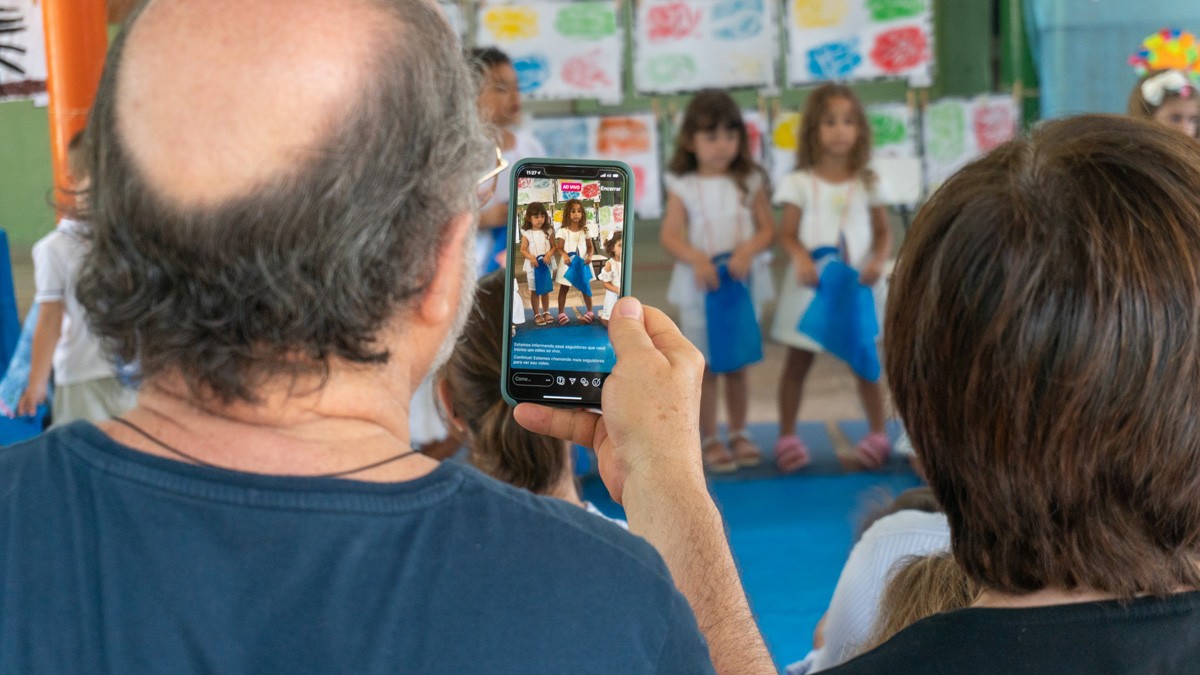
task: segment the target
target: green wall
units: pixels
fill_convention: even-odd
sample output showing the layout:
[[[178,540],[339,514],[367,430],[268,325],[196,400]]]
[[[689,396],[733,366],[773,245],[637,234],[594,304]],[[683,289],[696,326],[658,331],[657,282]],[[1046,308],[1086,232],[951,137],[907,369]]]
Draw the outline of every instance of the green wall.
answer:
[[[49,203],[52,184],[52,172],[49,145],[48,112],[46,108],[37,108],[29,101],[0,102],[0,228],[7,230],[13,250],[27,249],[54,226],[55,214]]]

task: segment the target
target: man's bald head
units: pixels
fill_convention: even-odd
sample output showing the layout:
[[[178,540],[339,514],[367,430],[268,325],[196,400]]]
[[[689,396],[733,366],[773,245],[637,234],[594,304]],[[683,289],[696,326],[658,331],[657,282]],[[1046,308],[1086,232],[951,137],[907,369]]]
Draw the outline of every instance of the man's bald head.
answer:
[[[243,193],[311,159],[315,146],[344,119],[370,77],[372,56],[395,38],[402,25],[368,1],[311,0],[298,7],[292,0],[151,0],[130,27],[116,88],[116,128],[135,166],[162,197],[188,204],[211,204]]]
[[[446,236],[446,223],[474,207],[474,181],[495,162],[494,148],[481,128],[475,105],[476,85],[450,28],[434,4],[423,0],[316,0],[299,4],[285,0],[152,0],[140,9],[112,47],[90,121],[94,244],[84,264],[79,291],[98,332],[122,359],[139,359],[145,375],[180,372],[196,392],[222,400],[255,400],[259,384],[281,373],[324,372],[331,357],[366,364],[388,359],[387,349],[375,340],[379,330],[425,291]]]

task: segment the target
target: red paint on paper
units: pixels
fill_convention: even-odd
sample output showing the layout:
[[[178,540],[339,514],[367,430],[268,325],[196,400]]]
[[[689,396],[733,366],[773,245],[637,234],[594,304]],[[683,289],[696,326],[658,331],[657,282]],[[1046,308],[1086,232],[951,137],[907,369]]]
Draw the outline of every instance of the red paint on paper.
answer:
[[[1016,124],[1015,114],[1012,107],[1003,103],[993,104],[979,104],[974,111],[972,122],[978,148],[982,152],[987,152],[1008,141],[1014,137]]]
[[[690,7],[687,2],[678,1],[654,6],[647,11],[648,34],[649,40],[666,40],[687,38],[694,35],[702,17],[702,8]]]
[[[892,73],[899,73],[921,65],[929,61],[929,43],[925,32],[917,27],[905,27],[885,31],[878,35],[870,52],[871,60],[885,72]]]
[[[617,117],[601,118],[598,134],[597,146],[600,153],[606,155],[649,152],[652,148],[650,131],[644,123],[638,119]]]
[[[584,199],[594,200],[599,198],[600,192],[600,187],[598,183],[590,183],[583,186],[581,194]]]
[[[608,88],[613,86],[613,82],[609,74],[601,64],[603,56],[597,50],[569,59],[562,67],[562,77],[564,82],[581,90],[594,90]]]

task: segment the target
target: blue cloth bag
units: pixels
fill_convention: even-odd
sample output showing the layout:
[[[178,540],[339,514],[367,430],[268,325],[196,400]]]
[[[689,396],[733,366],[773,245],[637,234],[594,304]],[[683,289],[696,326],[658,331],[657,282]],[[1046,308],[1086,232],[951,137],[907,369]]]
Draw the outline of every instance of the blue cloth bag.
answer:
[[[590,267],[583,258],[576,253],[569,253],[570,262],[567,270],[565,274],[565,279],[587,297],[592,297],[592,292],[590,284],[592,276]]]
[[[553,280],[549,266],[545,260],[542,254],[537,257],[537,264],[534,268],[534,292],[538,295],[545,295],[551,293],[553,289]]]
[[[729,254],[722,254],[712,260],[717,269],[720,283],[717,289],[707,292],[705,299],[706,323],[709,351],[709,369],[715,373],[727,373],[736,371],[762,360],[762,338],[748,284],[733,278],[728,269]]]
[[[881,373],[881,365],[876,343],[879,331],[872,289],[859,283],[859,272],[841,260],[833,259],[824,264],[813,299],[798,325],[798,330],[810,337],[828,351],[848,363],[857,375],[868,381],[877,382]],[[821,257],[819,250],[814,252],[814,259]]]

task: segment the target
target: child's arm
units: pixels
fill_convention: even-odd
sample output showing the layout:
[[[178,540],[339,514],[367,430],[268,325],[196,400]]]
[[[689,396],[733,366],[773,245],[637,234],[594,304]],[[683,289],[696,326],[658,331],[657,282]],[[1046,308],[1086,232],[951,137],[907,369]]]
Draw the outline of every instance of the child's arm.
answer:
[[[561,264],[565,265],[569,265],[569,255],[566,249],[566,242],[565,237],[561,236],[555,238],[555,249],[559,254]]]
[[[802,211],[800,207],[792,203],[785,202],[781,220],[779,238],[781,246],[790,256],[796,269],[797,281],[802,284],[815,287],[820,282],[815,265],[810,253],[800,240],[799,235],[799,227],[802,216]]]
[[[698,282],[711,289],[719,287],[719,280],[716,269],[706,253],[690,245],[686,236],[687,218],[686,209],[681,199],[674,192],[669,192],[660,232],[660,241],[664,248],[679,261],[691,266]]]
[[[891,235],[887,217],[886,207],[879,205],[870,207],[870,218],[872,230],[872,239],[871,256],[864,266],[860,273],[860,282],[864,285],[872,285],[878,281],[882,274],[883,267],[890,255],[892,246]]]
[[[520,251],[521,253],[533,267],[538,265],[537,257],[529,251],[529,241],[527,237],[522,236],[521,240]]]
[[[740,245],[733,251],[728,265],[731,275],[737,279],[745,279],[749,276],[754,258],[757,254],[769,247],[773,241],[775,225],[769,201],[765,189],[759,188],[754,195],[751,207],[751,214],[755,228],[754,235]]]
[[[54,352],[61,335],[64,304],[62,300],[39,302],[38,320],[33,333],[31,348],[31,363],[28,383],[18,402],[16,413],[23,416],[36,414],[38,405],[46,400]]]
[[[610,280],[613,274],[611,259],[605,263],[601,277],[602,286],[607,290],[614,293],[620,294],[620,287]]]
[[[590,237],[586,239],[586,245],[587,249],[586,253],[585,262],[590,265],[594,254],[594,246],[591,238]]]

